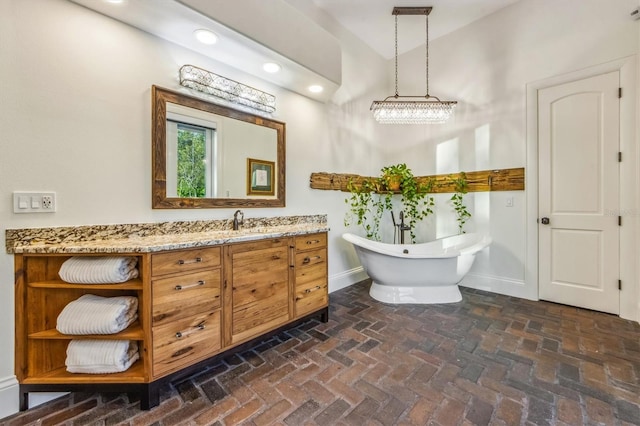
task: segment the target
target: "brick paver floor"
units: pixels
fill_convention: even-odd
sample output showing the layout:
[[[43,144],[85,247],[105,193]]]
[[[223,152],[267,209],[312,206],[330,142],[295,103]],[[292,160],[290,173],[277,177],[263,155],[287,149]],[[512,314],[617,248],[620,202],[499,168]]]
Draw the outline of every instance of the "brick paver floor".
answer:
[[[640,324],[609,315],[545,302],[535,302],[463,288],[463,301],[455,304],[427,305],[387,305],[371,300],[366,281],[331,294],[330,322],[310,321],[256,345],[252,350],[226,358],[222,363],[161,389],[161,405],[149,411],[140,411],[138,400],[130,400],[126,394],[72,394],[0,421],[4,425],[290,425],[640,425]]]

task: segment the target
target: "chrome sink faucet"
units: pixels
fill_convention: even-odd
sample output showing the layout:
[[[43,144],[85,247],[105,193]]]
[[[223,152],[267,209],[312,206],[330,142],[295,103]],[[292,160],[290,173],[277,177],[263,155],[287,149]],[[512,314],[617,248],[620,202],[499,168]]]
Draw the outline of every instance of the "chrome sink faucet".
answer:
[[[240,210],[238,210],[234,213],[233,218],[233,230],[239,230],[240,225],[243,225],[244,219],[244,213]],[[237,217],[240,216],[240,218]]]

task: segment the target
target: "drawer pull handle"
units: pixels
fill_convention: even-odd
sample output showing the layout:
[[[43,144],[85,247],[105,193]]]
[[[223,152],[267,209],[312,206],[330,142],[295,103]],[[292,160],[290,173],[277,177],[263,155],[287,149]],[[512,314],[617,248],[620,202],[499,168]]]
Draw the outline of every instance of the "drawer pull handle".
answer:
[[[184,331],[179,331],[175,333],[175,337],[178,339],[185,337],[195,332],[205,329],[205,325],[204,321],[190,329],[188,329]]]
[[[181,265],[196,263],[199,263],[203,261],[204,260],[200,257],[196,257],[195,259],[189,260],[178,260],[178,264]]]
[[[307,289],[306,288],[305,293],[310,293],[314,291],[320,290],[321,288],[320,286],[316,286],[313,288]]]
[[[306,257],[304,258],[302,263],[304,264],[308,264],[309,263],[313,260],[320,260],[321,258],[321,256],[314,256],[312,257]]]
[[[173,288],[178,291],[181,290],[192,288],[204,285],[205,283],[205,281],[203,280],[199,280],[197,283],[185,285],[177,285]]]
[[[272,258],[272,260],[276,260],[280,259],[280,256],[278,255],[273,255]]]
[[[315,239],[317,240],[312,240],[306,241],[307,246],[308,245],[321,243],[320,242],[320,240]]]

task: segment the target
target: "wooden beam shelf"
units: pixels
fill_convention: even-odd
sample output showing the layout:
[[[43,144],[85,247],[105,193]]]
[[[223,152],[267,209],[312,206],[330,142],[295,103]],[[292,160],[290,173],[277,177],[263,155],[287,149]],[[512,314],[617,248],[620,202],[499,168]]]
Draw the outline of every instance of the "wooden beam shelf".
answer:
[[[468,185],[468,192],[503,191],[508,191],[525,190],[524,183],[525,172],[524,168],[512,168],[510,169],[500,169],[465,172]],[[372,177],[362,176],[355,174],[333,173],[320,172],[316,173],[312,173],[310,179],[310,187],[314,189],[327,190],[337,190],[345,192],[349,192],[348,187],[349,182],[357,184],[366,179],[375,179]],[[433,181],[431,193],[450,193],[455,192],[455,186],[452,180],[459,177],[461,173],[455,173],[451,174],[447,174],[424,176],[419,176],[415,178],[422,183]]]

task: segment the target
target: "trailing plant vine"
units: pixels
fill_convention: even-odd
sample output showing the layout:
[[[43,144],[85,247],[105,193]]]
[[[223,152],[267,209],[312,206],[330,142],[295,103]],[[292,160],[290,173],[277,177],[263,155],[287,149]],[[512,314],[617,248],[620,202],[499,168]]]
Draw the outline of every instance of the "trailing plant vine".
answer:
[[[380,177],[363,180],[359,185],[349,181],[348,188],[351,194],[345,201],[350,209],[345,218],[345,226],[349,226],[353,221],[364,229],[368,238],[380,241],[379,229],[382,217],[385,211],[393,211],[393,197],[399,194],[401,207],[410,228],[410,234],[412,242],[416,241],[415,227],[419,221],[423,220],[433,213],[434,199],[429,193],[433,184],[432,180],[422,184],[415,178],[410,168],[403,163],[395,165],[382,167]],[[400,180],[400,186],[398,190],[391,190],[391,182],[396,179]]]
[[[464,226],[467,221],[471,216],[464,202],[464,196],[468,191],[468,181],[464,172],[460,172],[458,178],[450,178],[455,187],[456,192],[452,195],[451,199],[456,215],[456,220],[458,224],[459,235],[465,233]]]

